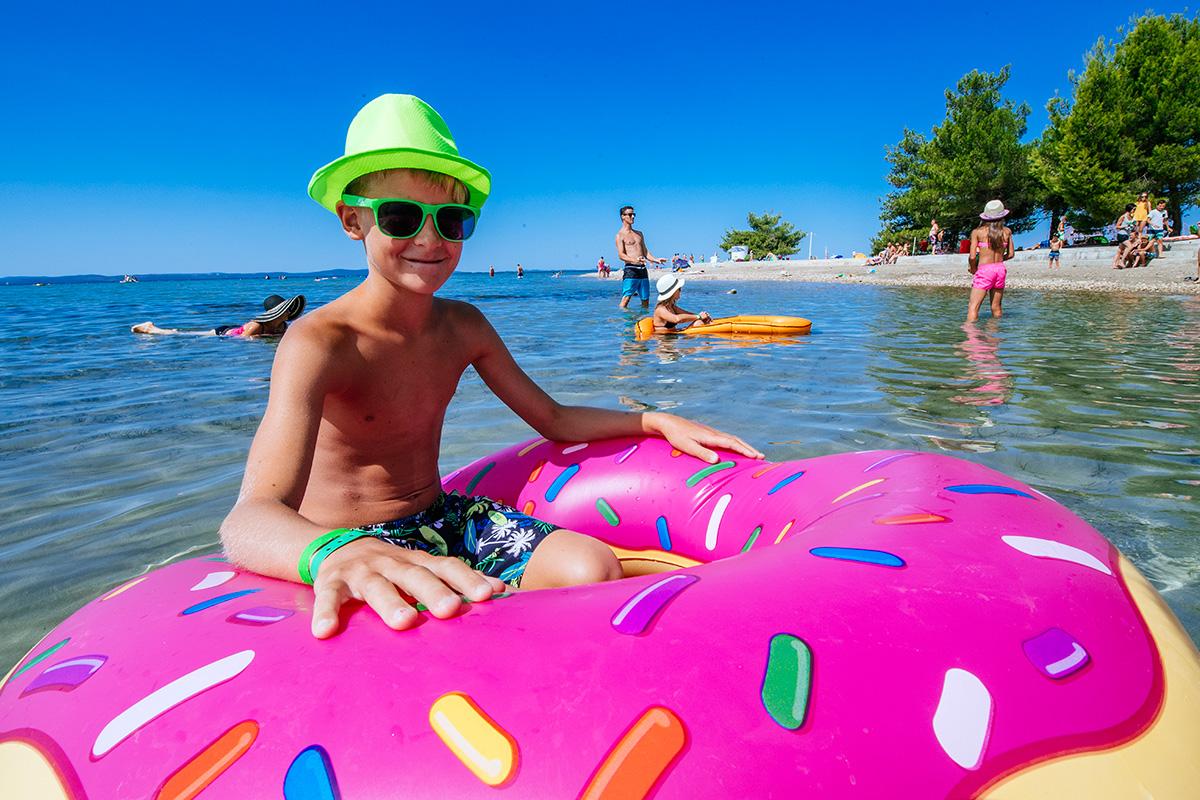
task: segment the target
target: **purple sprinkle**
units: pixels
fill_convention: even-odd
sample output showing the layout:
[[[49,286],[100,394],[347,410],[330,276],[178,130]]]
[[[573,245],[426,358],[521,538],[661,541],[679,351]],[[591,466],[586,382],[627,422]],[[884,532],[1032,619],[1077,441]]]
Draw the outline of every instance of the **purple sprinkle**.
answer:
[[[1072,636],[1059,628],[1053,627],[1043,633],[1024,642],[1023,647],[1026,656],[1035,667],[1048,677],[1055,679],[1066,677],[1084,667],[1091,659],[1086,649]]]
[[[638,449],[639,445],[636,444],[629,447],[617,455],[615,459],[615,463],[620,464],[624,462],[628,458]]]
[[[636,635],[645,631],[655,617],[671,599],[700,579],[696,576],[689,574],[677,574],[666,578],[646,588],[625,603],[612,618],[612,626],[621,634]]]
[[[893,462],[918,455],[918,453],[901,453],[889,456],[874,463],[863,470],[864,473],[869,472],[882,467]]]
[[[272,624],[288,618],[296,613],[294,610],[282,609],[269,606],[257,606],[239,612],[229,617],[227,622],[256,626],[263,626]]]
[[[21,696],[44,690],[71,691],[93,675],[107,661],[107,656],[99,655],[87,655],[65,660],[45,669],[26,687]]]

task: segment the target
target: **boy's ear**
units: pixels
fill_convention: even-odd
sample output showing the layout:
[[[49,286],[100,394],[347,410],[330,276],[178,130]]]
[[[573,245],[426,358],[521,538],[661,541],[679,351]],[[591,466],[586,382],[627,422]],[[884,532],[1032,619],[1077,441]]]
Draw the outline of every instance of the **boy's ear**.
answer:
[[[336,212],[341,222],[344,231],[348,237],[354,240],[365,240],[366,233],[361,224],[360,209],[356,208],[350,207],[339,201],[336,206]]]

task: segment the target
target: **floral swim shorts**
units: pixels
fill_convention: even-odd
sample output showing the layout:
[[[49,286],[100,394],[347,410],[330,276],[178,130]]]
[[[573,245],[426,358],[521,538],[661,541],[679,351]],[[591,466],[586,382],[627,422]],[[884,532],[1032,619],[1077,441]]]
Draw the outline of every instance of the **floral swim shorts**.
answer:
[[[430,508],[399,520],[359,527],[374,537],[407,549],[424,551],[433,555],[456,557],[483,574],[497,578],[514,587],[519,585],[532,552],[556,526],[536,519],[483,496],[462,496],[454,491],[442,493]]]

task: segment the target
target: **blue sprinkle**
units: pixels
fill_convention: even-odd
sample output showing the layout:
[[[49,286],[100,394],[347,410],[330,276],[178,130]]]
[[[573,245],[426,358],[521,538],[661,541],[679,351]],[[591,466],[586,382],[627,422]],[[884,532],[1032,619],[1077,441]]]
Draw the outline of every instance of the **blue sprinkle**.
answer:
[[[997,485],[981,484],[970,484],[966,485],[950,486],[944,488],[948,491],[965,494],[990,494],[1013,495],[1027,497],[1031,499],[1036,499],[1031,495],[1016,489]]]
[[[553,502],[566,484],[580,469],[579,464],[572,464],[557,477],[546,491],[545,498],[546,502]]]
[[[904,567],[906,562],[896,555],[883,551],[864,549],[832,547],[819,547],[809,550],[813,555],[824,558],[865,563],[891,567]]]
[[[341,796],[333,772],[328,754],[320,745],[313,745],[300,752],[289,767],[284,778],[283,792],[285,800],[340,800]]]
[[[660,544],[665,551],[671,551],[672,545],[667,523],[665,517],[661,516],[656,520],[656,525],[659,537]]]
[[[773,494],[805,474],[803,470],[785,479],[780,482],[770,490],[767,492],[768,496]]]
[[[192,606],[182,611],[180,615],[188,615],[199,612],[219,604],[250,594],[262,591],[262,589],[248,589],[215,597]]]

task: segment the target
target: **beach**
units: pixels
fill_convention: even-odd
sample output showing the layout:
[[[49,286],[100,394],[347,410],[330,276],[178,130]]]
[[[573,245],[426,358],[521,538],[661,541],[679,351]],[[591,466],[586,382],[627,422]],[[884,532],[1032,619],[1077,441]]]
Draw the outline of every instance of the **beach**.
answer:
[[[1067,247],[1061,251],[1061,267],[1048,268],[1048,249],[1019,251],[1008,263],[1007,289],[1064,290],[1174,294],[1200,294],[1200,282],[1186,282],[1184,278],[1197,276],[1197,251],[1200,247],[1200,239],[1173,241],[1171,250],[1145,267],[1117,270],[1110,268],[1116,249],[1112,246]],[[698,263],[685,272],[689,280],[722,281],[791,281],[869,285],[955,287],[967,290],[970,285],[966,254],[903,256],[894,264],[869,267],[863,259],[800,259],[767,261]],[[620,279],[619,264],[610,278]]]

